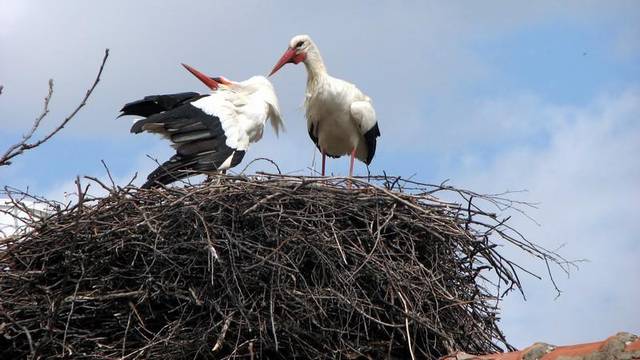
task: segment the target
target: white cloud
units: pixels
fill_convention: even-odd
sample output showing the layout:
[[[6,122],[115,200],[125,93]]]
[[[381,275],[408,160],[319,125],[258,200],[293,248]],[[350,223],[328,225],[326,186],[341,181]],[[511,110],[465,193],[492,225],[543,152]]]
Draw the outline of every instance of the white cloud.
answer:
[[[24,16],[26,15],[29,4],[25,1],[14,1],[0,0],[0,7],[3,11],[0,11],[0,24],[3,24],[0,27],[0,38],[4,38],[15,31],[15,28],[20,21],[24,21]]]
[[[383,118],[394,119],[406,117],[403,108],[416,108],[433,96],[465,86],[491,74],[491,68],[468,47],[476,40],[519,29],[548,18],[593,19],[595,13],[605,17],[628,5],[578,4],[565,9],[550,2],[544,6],[500,3],[465,4],[424,2],[399,6],[394,3],[275,3],[267,5],[260,1],[237,6],[230,1],[164,4],[153,2],[128,2],[82,3],[67,1],[52,3],[4,0],[2,8],[10,9],[8,17],[15,20],[22,15],[10,28],[3,27],[9,34],[0,44],[2,76],[9,108],[0,109],[5,126],[24,127],[25,120],[34,116],[46,91],[46,80],[52,76],[56,81],[51,118],[63,117],[79,100],[95,75],[104,47],[111,47],[111,56],[95,95],[66,132],[84,135],[91,132],[120,137],[126,136],[126,126],[113,120],[122,104],[151,93],[204,89],[179,66],[179,62],[187,62],[206,71],[240,79],[267,72],[284,49],[289,38],[297,32],[312,33],[320,45],[329,69],[336,75],[355,81],[374,98]],[[279,92],[293,96],[282,96],[284,109],[293,109],[301,102],[304,83],[302,68],[279,73],[274,81]],[[285,115],[295,114],[285,110]]]
[[[564,293],[556,301],[554,289],[547,277],[544,265],[523,254],[506,250],[521,263],[533,268],[546,279],[539,282],[525,276],[525,290],[529,298],[526,303],[514,293],[503,304],[503,329],[516,346],[526,346],[536,341],[560,344],[595,341],[621,331],[640,333],[640,310],[637,305],[640,292],[637,286],[640,272],[640,184],[640,163],[637,158],[640,151],[640,92],[635,89],[595,99],[588,107],[569,109],[537,100],[534,114],[547,114],[537,120],[554,126],[545,126],[543,133],[549,142],[543,146],[522,145],[500,153],[488,163],[478,160],[467,166],[461,175],[464,185],[478,191],[492,192],[525,188],[530,190],[520,197],[525,201],[540,202],[539,209],[528,211],[542,226],[520,217],[511,222],[531,240],[549,249],[554,249],[565,244],[561,251],[569,259],[589,259],[567,278],[557,272],[555,277]],[[502,104],[491,108],[505,110],[504,118],[510,116],[510,104],[505,99]],[[522,113],[525,120],[532,114]],[[502,117],[499,110],[494,116]],[[514,103],[521,101],[515,96]]]

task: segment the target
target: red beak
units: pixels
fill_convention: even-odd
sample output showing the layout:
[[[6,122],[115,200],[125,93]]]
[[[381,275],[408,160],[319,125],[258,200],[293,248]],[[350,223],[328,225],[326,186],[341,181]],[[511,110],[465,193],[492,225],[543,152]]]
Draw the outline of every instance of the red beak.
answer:
[[[219,86],[218,82],[217,82],[212,78],[202,73],[195,69],[190,66],[183,63],[182,65],[190,72],[200,80],[208,87],[213,90],[216,90]]]
[[[292,62],[294,62],[294,58],[296,57],[296,53],[295,49],[289,48],[288,48],[274,67],[269,76],[273,75],[276,72],[281,68],[287,63]]]

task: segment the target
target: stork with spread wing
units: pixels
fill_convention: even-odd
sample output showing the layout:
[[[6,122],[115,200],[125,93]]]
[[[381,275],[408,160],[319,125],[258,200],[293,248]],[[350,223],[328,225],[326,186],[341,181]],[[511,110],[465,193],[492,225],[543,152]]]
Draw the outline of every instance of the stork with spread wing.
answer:
[[[149,174],[143,187],[148,188],[158,184],[166,184],[199,173],[212,173],[226,170],[239,164],[251,144],[261,139],[267,118],[277,134],[283,126],[276,95],[272,85],[264,76],[254,76],[245,81],[235,82],[222,77],[210,77],[187,65],[182,65],[212,90],[211,94],[200,94],[193,92],[148,96],[143,99],[126,104],[121,111],[121,116],[132,115],[145,117],[136,122],[131,129],[132,133],[148,132],[159,134],[171,141],[177,153]]]

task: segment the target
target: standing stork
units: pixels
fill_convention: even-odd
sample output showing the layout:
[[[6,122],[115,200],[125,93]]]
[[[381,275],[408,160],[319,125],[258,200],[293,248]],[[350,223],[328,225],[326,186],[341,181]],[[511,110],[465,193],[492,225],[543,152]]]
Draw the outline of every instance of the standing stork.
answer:
[[[290,40],[288,48],[270,73],[270,77],[287,63],[304,63],[307,71],[307,79],[305,103],[308,132],[310,137],[322,154],[322,176],[325,176],[325,156],[336,158],[350,153],[350,160],[349,177],[353,175],[354,158],[357,158],[366,164],[370,164],[375,154],[377,138],[380,134],[374,109],[370,98],[352,84],[343,80],[332,77],[327,72],[318,48],[308,35],[297,35]]]
[[[277,135],[283,125],[275,92],[271,83],[264,76],[254,76],[245,81],[237,82],[221,77],[212,78],[187,65],[182,65],[212,90],[212,94],[200,94],[193,92],[148,96],[143,99],[126,104],[122,109],[120,116],[135,115],[145,117],[135,122],[131,130],[132,134],[145,131],[159,134],[171,141],[177,153],[150,174],[142,188],[149,188],[156,184],[165,184],[199,173],[208,173],[224,171],[239,164],[250,144],[258,141],[262,137],[265,123],[268,118]]]

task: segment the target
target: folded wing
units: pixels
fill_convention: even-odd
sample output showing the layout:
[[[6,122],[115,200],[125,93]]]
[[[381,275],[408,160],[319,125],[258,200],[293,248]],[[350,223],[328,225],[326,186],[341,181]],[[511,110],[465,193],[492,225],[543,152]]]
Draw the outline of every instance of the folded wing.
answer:
[[[369,101],[364,100],[362,101],[356,101],[351,104],[350,110],[351,118],[356,124],[360,132],[364,139],[364,142],[359,145],[357,149],[357,157],[368,165],[370,164],[375,154],[377,142],[377,138],[380,134],[376,118],[375,110]]]

